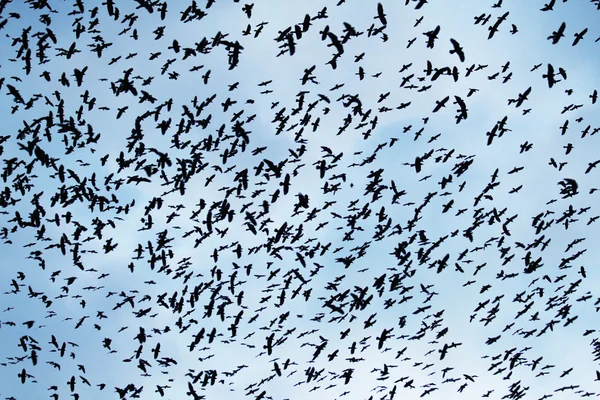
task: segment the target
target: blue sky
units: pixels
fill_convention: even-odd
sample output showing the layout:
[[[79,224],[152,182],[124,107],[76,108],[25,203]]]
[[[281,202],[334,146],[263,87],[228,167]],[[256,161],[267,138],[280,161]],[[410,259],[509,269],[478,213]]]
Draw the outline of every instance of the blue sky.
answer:
[[[337,399],[452,398],[569,398],[597,396],[597,310],[598,168],[588,169],[597,159],[599,121],[592,95],[598,87],[596,2],[554,0],[547,4],[543,1],[430,1],[419,7],[419,1],[260,1],[250,4],[221,0],[213,2],[169,2],[163,21],[158,3],[150,14],[140,1],[117,5],[119,18],[109,15],[109,2],[7,2],[0,13],[2,49],[0,74],[2,197],[6,202],[1,212],[0,391],[1,398],[182,398],[194,392],[206,398]],[[575,196],[565,197],[560,190],[573,179],[579,187]],[[236,42],[243,48],[233,69],[229,51]],[[564,36],[554,45],[548,38],[565,22]],[[464,49],[465,62],[452,52],[452,38]],[[428,48],[426,34],[440,26],[433,48]],[[337,50],[328,31],[343,42],[343,55]],[[114,91],[130,80],[137,91]],[[508,13],[492,38],[488,29]],[[47,62],[40,62],[39,47],[46,47]],[[549,88],[547,76],[552,67],[556,83]],[[587,28],[582,40],[573,46],[575,35]],[[530,261],[542,266],[526,274]],[[457,119],[463,101],[467,118]],[[74,75],[86,69],[80,86]],[[195,9],[201,19],[185,20]],[[93,48],[105,43],[100,58]],[[246,133],[235,133],[236,121]],[[294,41],[293,56],[285,45]],[[353,29],[361,34],[343,39]],[[498,133],[488,145],[489,131]],[[489,22],[474,24],[478,15]],[[44,164],[42,153],[55,161]],[[308,208],[299,200],[308,195]]]

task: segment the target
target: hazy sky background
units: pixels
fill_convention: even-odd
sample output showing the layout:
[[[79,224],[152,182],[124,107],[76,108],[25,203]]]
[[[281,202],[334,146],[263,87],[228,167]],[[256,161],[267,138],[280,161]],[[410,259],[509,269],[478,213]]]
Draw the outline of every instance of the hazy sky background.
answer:
[[[182,398],[196,394],[213,398],[330,399],[463,398],[569,398],[598,395],[598,223],[598,114],[598,8],[596,1],[442,1],[262,1],[168,2],[163,20],[160,2],[149,8],[136,2],[3,2],[0,6],[0,79],[2,183],[0,297],[0,397],[5,398]],[[578,192],[570,197],[560,190],[574,179]],[[427,47],[426,33],[440,28],[432,49]],[[452,53],[452,38],[463,48],[465,60]],[[564,35],[555,45],[550,37],[565,22]],[[236,42],[241,48],[237,65],[229,56]],[[184,168],[187,179],[183,189],[177,182]],[[466,119],[460,119],[460,100],[466,105]],[[343,43],[343,54],[331,43],[335,38]],[[499,22],[498,31],[489,39],[490,28]],[[247,133],[235,134],[236,122]],[[136,92],[123,90],[129,80]],[[80,85],[75,75],[85,71]],[[548,73],[557,81],[550,88]]]

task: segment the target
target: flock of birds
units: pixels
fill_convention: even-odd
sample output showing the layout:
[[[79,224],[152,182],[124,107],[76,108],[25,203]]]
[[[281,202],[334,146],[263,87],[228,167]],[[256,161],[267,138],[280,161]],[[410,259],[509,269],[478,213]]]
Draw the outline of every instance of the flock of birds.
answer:
[[[0,0],[0,101],[2,105],[0,215],[3,266],[0,275],[0,397],[5,398],[221,398],[288,399],[303,396],[358,399],[443,398],[545,399],[599,396],[600,328],[596,320],[600,305],[597,289],[597,191],[597,89],[570,87],[574,78],[566,52],[595,44],[594,29],[569,20],[532,36],[555,58],[522,68],[518,60],[484,63],[473,43],[510,43],[516,49],[527,26],[519,26],[521,2],[474,2],[473,9],[458,10],[472,22],[475,35],[461,38],[458,19],[438,24],[440,0],[306,2],[301,6],[221,0],[171,2],[156,0],[85,2],[81,0]],[[535,0],[534,19],[578,9],[594,14],[600,1]],[[551,127],[537,136],[523,125],[535,115]],[[560,110],[543,104],[551,100],[566,102]],[[412,22],[398,28],[399,17]],[[353,2],[360,12],[346,12]]]

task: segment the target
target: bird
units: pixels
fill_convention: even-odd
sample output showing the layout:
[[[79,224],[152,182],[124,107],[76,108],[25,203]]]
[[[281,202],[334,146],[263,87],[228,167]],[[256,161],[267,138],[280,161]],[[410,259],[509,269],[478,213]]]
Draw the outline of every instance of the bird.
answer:
[[[552,32],[552,33],[547,39],[552,41],[552,44],[555,45],[560,41],[560,38],[564,37],[564,32],[566,28],[566,23],[564,22],[563,21],[557,30]]]
[[[384,12],[383,5],[380,3],[378,3],[377,6],[377,15],[375,18],[380,20],[381,24],[385,26],[387,25],[387,22],[386,15]]]
[[[433,30],[423,33],[427,38],[427,48],[429,48],[433,49],[435,44],[435,41],[438,37],[438,35],[441,29],[440,25],[437,25]]]
[[[465,56],[462,48],[457,41],[451,38],[450,40],[453,46],[453,49],[450,50],[450,54],[457,54],[457,55],[462,63],[463,62],[465,61]]]
[[[589,28],[584,28],[581,32],[574,34],[575,38],[572,44],[572,46],[576,46],[583,38],[583,36],[587,33],[588,29]]]

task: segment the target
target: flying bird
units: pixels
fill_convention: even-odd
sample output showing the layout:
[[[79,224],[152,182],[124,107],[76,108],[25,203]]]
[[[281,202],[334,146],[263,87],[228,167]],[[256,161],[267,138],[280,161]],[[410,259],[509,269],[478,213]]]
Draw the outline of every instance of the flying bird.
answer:
[[[555,45],[559,42],[561,38],[565,36],[564,32],[566,28],[566,23],[562,22],[558,29],[558,30],[552,32],[552,34],[546,39],[551,40],[552,40],[552,44]]]
[[[465,56],[462,48],[457,41],[451,38],[450,40],[453,46],[453,49],[450,50],[450,54],[457,54],[457,55],[462,63],[463,62],[465,61]]]

